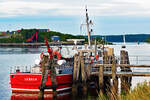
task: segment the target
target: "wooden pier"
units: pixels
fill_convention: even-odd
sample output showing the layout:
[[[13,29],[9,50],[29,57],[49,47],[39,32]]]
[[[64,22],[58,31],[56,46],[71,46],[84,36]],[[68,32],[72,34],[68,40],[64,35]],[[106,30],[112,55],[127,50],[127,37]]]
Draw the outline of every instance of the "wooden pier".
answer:
[[[73,80],[73,85],[72,90],[74,91],[78,91],[76,90],[79,85],[82,86],[83,90],[83,93],[86,94],[86,89],[87,91],[90,83],[91,82],[94,82],[95,86],[96,87],[97,87],[100,93],[103,93],[108,95],[109,98],[110,96],[110,100],[115,100],[117,99],[119,94],[121,94],[117,91],[119,91],[119,83],[118,79],[120,79],[121,93],[122,94],[127,95],[125,94],[129,93],[132,83],[131,83],[133,75],[134,76],[145,76],[149,77],[150,75],[150,71],[146,72],[139,71],[141,72],[136,72],[131,69],[136,68],[150,68],[150,65],[131,65],[130,62],[129,58],[128,53],[127,51],[123,50],[120,51],[120,62],[117,62],[116,58],[113,52],[113,50],[111,47],[110,51],[104,51],[103,54],[103,64],[100,64],[99,62],[91,64],[90,65],[90,60],[87,64],[86,58],[87,60],[86,55],[84,54],[91,53],[95,53],[96,49],[90,50],[78,50],[78,54],[74,56],[74,61]],[[93,78],[95,78],[94,81],[93,80]]]
[[[83,95],[87,95],[88,88],[89,88],[91,84],[94,84],[95,88],[98,90],[100,95],[106,94],[109,98],[111,100],[117,100],[120,94],[124,95],[128,94],[132,85],[132,77],[134,76],[138,77],[139,76],[145,76],[149,77],[150,75],[150,71],[147,71],[148,72],[140,71],[134,71],[133,68],[149,68],[150,69],[150,65],[136,65],[130,64],[128,53],[125,49],[120,51],[120,56],[119,60],[115,57],[113,48],[107,48],[103,47],[103,52],[99,53],[98,54],[99,50],[95,49],[89,49],[85,47],[85,49],[76,50],[78,51],[78,53],[74,55],[74,59],[73,74],[72,90],[73,96],[77,96],[78,91],[79,89],[81,90],[82,88],[82,93]],[[50,89],[45,86],[45,84],[47,77],[44,75],[48,76],[48,73],[46,74],[45,70],[49,70],[54,73],[50,73],[52,83],[54,87],[53,88],[54,94],[53,92],[54,98],[54,100],[57,94],[56,90],[57,86],[56,73],[54,66],[54,61],[52,60],[48,60],[48,56],[44,56],[42,66],[42,77],[40,89],[39,100],[43,99],[44,94],[44,90],[45,88]],[[92,54],[96,57],[98,55],[103,58],[101,63],[99,59],[93,58]],[[119,81],[120,78],[120,83]],[[118,87],[121,86],[120,88]]]

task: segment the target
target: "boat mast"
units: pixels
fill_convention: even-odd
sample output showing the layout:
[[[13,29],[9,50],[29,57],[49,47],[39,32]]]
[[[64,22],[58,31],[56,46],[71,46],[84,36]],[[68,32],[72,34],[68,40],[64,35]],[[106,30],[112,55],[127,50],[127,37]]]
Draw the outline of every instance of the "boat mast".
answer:
[[[87,9],[87,5],[86,8],[86,24],[88,36],[88,43],[91,48],[91,36],[90,38],[91,32],[89,30],[89,24],[93,23],[90,21],[89,20]]]
[[[123,36],[123,43],[122,48],[126,48],[126,44],[125,33]]]
[[[123,35],[124,46],[126,44],[125,37],[125,35]]]

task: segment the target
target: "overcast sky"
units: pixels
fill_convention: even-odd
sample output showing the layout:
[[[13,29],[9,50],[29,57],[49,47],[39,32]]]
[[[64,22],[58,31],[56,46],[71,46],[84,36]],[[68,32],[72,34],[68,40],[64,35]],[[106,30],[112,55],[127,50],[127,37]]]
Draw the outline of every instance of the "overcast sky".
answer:
[[[85,5],[87,5],[90,18],[93,20],[94,24],[92,28],[94,29],[94,34],[104,34],[110,35],[113,34],[123,34],[123,32],[128,33],[150,33],[150,0],[0,0],[0,31],[13,30],[23,28],[49,28],[49,29],[61,32],[75,34],[80,34],[80,24],[84,23],[85,21]]]

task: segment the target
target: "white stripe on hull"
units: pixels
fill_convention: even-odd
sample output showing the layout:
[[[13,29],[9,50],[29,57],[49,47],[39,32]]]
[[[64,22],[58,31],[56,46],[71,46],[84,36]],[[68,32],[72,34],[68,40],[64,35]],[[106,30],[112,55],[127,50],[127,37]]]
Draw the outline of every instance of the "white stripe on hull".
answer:
[[[27,91],[39,91],[39,89],[22,89],[16,88],[12,88],[12,90],[16,90],[20,91],[18,90]],[[68,87],[66,88],[58,89],[55,91],[62,91],[67,90],[72,88],[73,87]],[[51,89],[46,89],[43,91],[54,91]]]

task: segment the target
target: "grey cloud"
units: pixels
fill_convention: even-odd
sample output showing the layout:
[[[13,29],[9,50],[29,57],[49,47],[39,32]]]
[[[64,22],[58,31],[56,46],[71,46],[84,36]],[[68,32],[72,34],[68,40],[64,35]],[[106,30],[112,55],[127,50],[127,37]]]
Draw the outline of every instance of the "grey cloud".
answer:
[[[0,4],[7,2],[14,2],[19,1],[17,2],[24,3],[22,6],[16,7],[10,7],[10,9],[14,9],[9,11],[11,12],[3,12],[5,14],[9,16],[9,14],[13,14],[17,16],[22,15],[28,15],[28,12],[32,12],[33,15],[47,15],[45,14],[52,15],[64,15],[69,16],[67,15],[76,16],[81,15],[82,11],[84,11],[84,7],[87,3],[90,13],[91,13],[96,16],[120,16],[124,15],[131,16],[135,15],[137,16],[146,15],[146,13],[149,17],[150,15],[149,11],[150,9],[149,7],[144,8],[146,7],[141,6],[140,2],[137,0],[137,2],[134,0],[131,2],[127,0],[121,0],[123,1],[117,0],[0,0]],[[10,6],[5,4],[6,5],[0,6],[0,7],[0,9],[3,9],[3,10],[7,8],[6,6]],[[16,9],[21,9],[19,10],[15,12]],[[0,12],[1,14],[2,12],[2,10]],[[5,7],[3,8],[1,8],[1,7]],[[148,0],[143,0],[146,1]],[[39,5],[36,5],[37,4]]]

